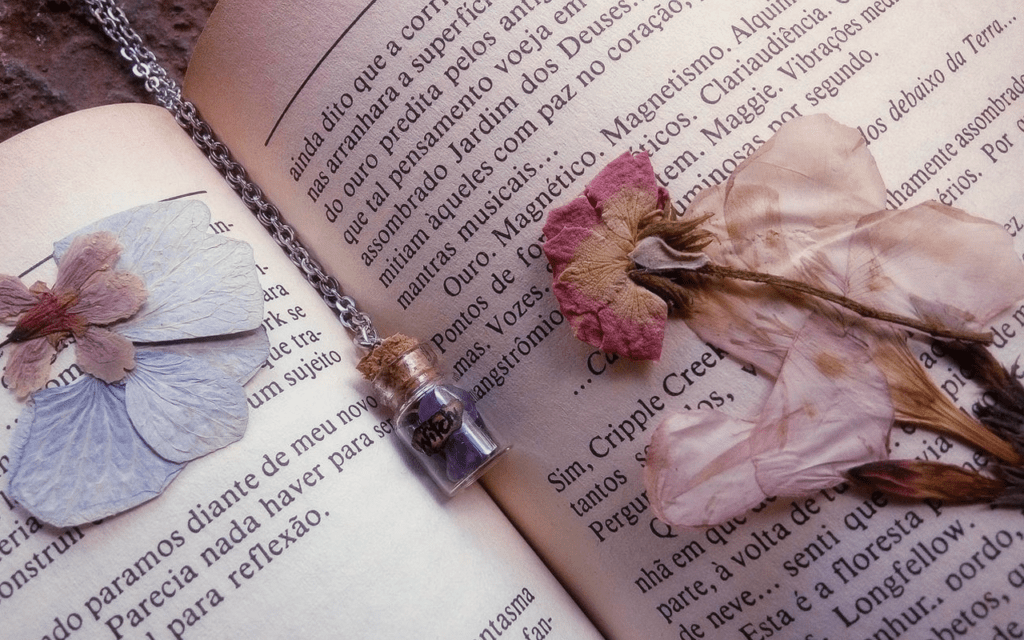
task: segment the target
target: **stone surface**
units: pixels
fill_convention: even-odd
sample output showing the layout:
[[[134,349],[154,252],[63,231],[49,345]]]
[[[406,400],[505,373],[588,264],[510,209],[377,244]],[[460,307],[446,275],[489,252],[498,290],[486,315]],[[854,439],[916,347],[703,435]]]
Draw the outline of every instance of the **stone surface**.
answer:
[[[106,38],[82,2],[66,0],[0,0],[0,140],[6,139],[30,127],[63,114],[90,107],[119,102],[153,102],[138,79],[131,74],[128,64],[117,52],[117,47]],[[119,4],[144,42],[180,84],[194,44],[216,0],[119,0]]]

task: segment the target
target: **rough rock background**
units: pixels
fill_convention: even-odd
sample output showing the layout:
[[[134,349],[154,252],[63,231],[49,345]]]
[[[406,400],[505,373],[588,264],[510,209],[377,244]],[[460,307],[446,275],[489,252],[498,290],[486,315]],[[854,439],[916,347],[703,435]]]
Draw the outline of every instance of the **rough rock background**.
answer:
[[[120,56],[115,45],[108,41],[82,2],[74,0],[0,0],[0,141],[42,122],[66,113],[90,107],[119,102],[153,102],[138,79],[131,74],[127,63]],[[193,47],[216,0],[117,0],[146,45],[180,84]]]

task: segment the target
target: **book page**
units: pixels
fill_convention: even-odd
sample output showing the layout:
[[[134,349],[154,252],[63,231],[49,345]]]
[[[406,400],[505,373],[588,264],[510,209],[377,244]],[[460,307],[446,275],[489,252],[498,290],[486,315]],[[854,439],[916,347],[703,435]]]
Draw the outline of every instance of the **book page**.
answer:
[[[610,638],[1011,637],[1023,628],[1020,553],[1024,538],[1020,512],[896,501],[846,486],[797,500],[780,498],[721,526],[697,532],[676,530],[653,518],[641,478],[650,432],[669,413],[707,407],[741,414],[763,403],[768,384],[671,319],[661,361],[641,364],[608,356],[574,339],[551,293],[551,276],[539,244],[545,213],[576,196],[604,164],[629,149],[649,152],[659,180],[681,210],[703,189],[720,183],[782,124],[799,116],[823,112],[863,133],[886,181],[890,208],[937,199],[996,221],[1020,236],[1021,154],[1024,147],[1024,51],[1018,3],[915,0],[593,2],[589,1],[289,3],[287,7],[228,0],[216,10],[190,69],[186,92],[328,267],[383,327],[431,339],[463,384],[514,442],[514,449],[484,483]],[[896,456],[984,466],[986,458],[937,434],[917,432],[893,435]],[[975,402],[968,373],[917,346],[943,391],[967,411]],[[1015,310],[997,321],[996,357],[1011,364],[1021,351],[1022,312]]]
[[[592,626],[483,491],[475,487],[451,500],[444,499],[393,437],[393,422],[353,368],[360,354],[326,306],[165,110],[154,106],[121,105],[76,113],[35,128],[0,145],[0,197],[4,226],[0,247],[0,273],[22,274],[25,282],[53,281],[52,243],[95,219],[142,204],[178,197],[198,198],[212,210],[210,230],[252,243],[266,300],[264,322],[272,347],[269,363],[245,388],[251,420],[243,440],[191,462],[159,497],[105,521],[62,529],[43,525],[9,498],[9,447],[23,405],[6,389],[0,396],[0,535],[0,602],[4,638],[198,638],[253,637],[497,638],[501,635],[599,639]],[[82,373],[63,358],[55,365],[49,387],[68,385]]]

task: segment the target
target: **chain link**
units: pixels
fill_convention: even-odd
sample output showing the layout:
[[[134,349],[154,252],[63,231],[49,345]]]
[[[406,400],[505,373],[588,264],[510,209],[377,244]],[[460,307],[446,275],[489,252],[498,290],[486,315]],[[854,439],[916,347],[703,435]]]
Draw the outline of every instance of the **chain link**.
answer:
[[[271,234],[286,254],[338,316],[341,323],[355,335],[355,343],[369,350],[380,344],[381,340],[369,316],[358,309],[353,299],[341,293],[339,284],[333,276],[328,275],[297,238],[294,228],[284,222],[277,207],[267,201],[260,188],[249,179],[244,168],[232,158],[227,147],[215,137],[211,128],[200,116],[194,104],[182,98],[180,87],[157,61],[154,54],[144,46],[140,37],[130,25],[123,11],[111,0],[83,0],[105,34],[120,46],[120,55],[131,64],[132,73],[144,81],[145,89],[153,94],[156,101],[172,113],[177,123],[185,130],[237,193],[259,221]]]

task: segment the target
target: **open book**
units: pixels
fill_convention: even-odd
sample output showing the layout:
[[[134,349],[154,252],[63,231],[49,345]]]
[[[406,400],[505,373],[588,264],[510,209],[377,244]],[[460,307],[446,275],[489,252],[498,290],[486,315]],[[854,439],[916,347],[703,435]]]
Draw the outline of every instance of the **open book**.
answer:
[[[1019,638],[1024,632],[1024,522],[1019,512],[898,501],[845,485],[808,497],[771,499],[744,516],[703,531],[676,530],[653,517],[641,479],[649,433],[666,414],[706,406],[742,411],[761,402],[768,386],[715,346],[699,342],[682,323],[670,324],[662,359],[642,364],[606,356],[575,339],[558,310],[540,243],[545,212],[577,195],[604,163],[628,149],[645,150],[680,210],[702,189],[717,184],[787,119],[820,111],[861,130],[888,184],[890,207],[936,199],[997,221],[1016,237],[1024,228],[1020,174],[1024,137],[1024,59],[1018,3],[923,0],[562,1],[264,2],[225,0],[212,16],[187,75],[186,93],[325,266],[382,330],[426,338],[513,448],[478,486],[445,501],[394,439],[392,423],[353,366],[360,353],[320,299],[170,117],[157,107],[128,105],[85,111],[42,125],[0,145],[0,272],[45,280],[52,243],[95,219],[145,203],[185,196],[204,201],[214,213],[210,231],[249,241],[260,269],[272,356],[247,387],[251,423],[242,441],[191,463],[161,497],[101,523],[59,530],[41,525],[5,494],[9,442],[22,405],[7,393],[0,400],[0,636],[15,638],[607,638],[611,640],[729,638]],[[934,433],[896,431],[892,445],[897,455],[983,467],[985,457]],[[917,346],[942,389],[967,412],[980,399],[966,372],[931,354]],[[1023,306],[994,323],[996,357],[1011,364],[1021,352]]]

